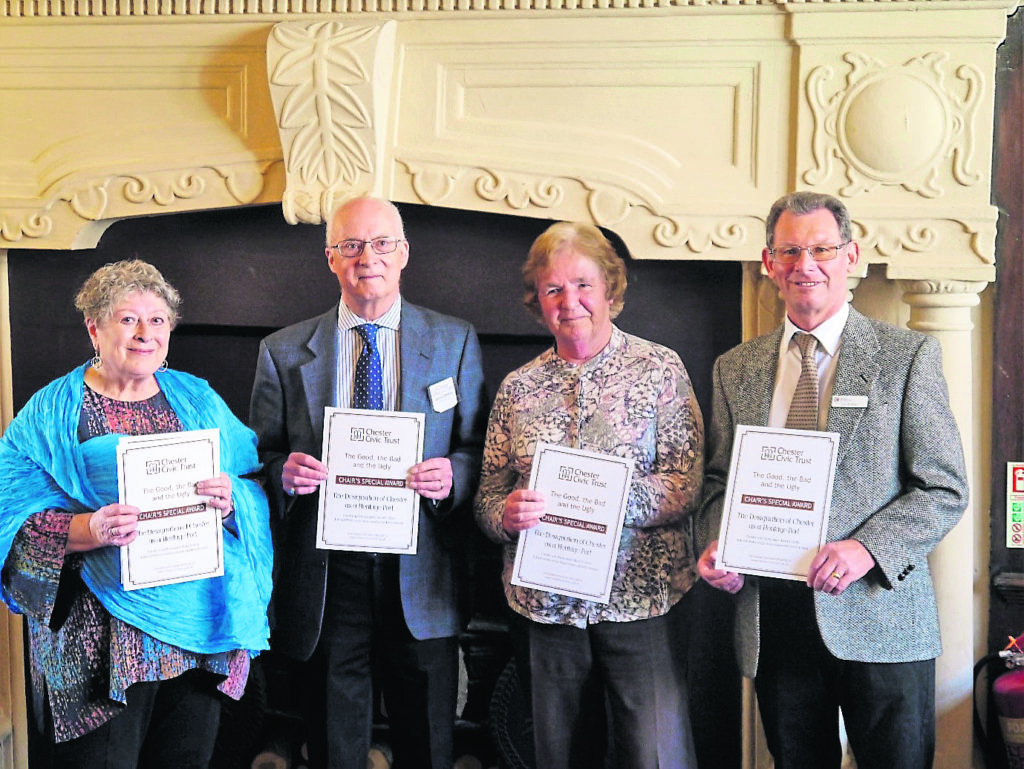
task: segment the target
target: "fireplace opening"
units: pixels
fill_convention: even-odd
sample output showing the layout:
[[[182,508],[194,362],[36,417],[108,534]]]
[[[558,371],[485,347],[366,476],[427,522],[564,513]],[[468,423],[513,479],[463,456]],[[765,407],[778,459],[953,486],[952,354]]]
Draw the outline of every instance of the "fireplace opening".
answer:
[[[274,330],[325,311],[338,301],[338,282],[325,266],[323,225],[287,225],[276,204],[124,220],[109,227],[95,249],[71,252],[12,250],[8,256],[14,405],[17,411],[37,389],[91,357],[93,349],[72,298],[84,279],[103,263],[137,257],[153,263],[182,294],[182,317],[169,342],[169,366],[207,378],[241,419],[246,420],[259,340]],[[551,345],[550,334],[523,309],[520,269],[532,241],[551,223],[547,220],[401,204],[411,256],[402,278],[402,295],[409,301],[469,320],[477,329],[482,346],[488,389],[492,397],[505,374]],[[624,310],[615,322],[621,329],[672,347],[684,361],[705,416],[710,405],[711,367],[716,356],[740,342],[741,265],[732,262],[633,260],[616,233],[606,232],[627,263],[629,281]],[[699,753],[714,756],[714,766],[739,766],[739,741],[715,738],[737,733],[740,713],[739,678],[730,659],[731,642],[727,607],[715,597],[695,588],[691,614],[702,626],[690,647],[692,712]],[[469,688],[461,731],[467,749],[495,753],[498,748],[487,733],[488,702],[510,654],[504,629],[504,601],[500,581],[500,553],[480,536],[469,543],[472,623],[462,642]],[[290,711],[287,677],[271,655],[263,655],[260,718]],[[30,725],[30,751],[40,758],[45,749]],[[248,742],[234,750],[233,760],[263,746]],[[260,740],[260,730],[247,729],[239,739]]]

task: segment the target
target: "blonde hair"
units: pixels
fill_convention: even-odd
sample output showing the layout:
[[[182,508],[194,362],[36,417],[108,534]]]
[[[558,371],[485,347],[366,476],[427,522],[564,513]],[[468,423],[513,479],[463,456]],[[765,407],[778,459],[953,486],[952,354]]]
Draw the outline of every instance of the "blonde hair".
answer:
[[[144,261],[136,259],[109,263],[93,272],[81,287],[75,298],[75,306],[86,319],[91,319],[98,324],[110,317],[116,305],[126,296],[132,293],[150,293],[162,299],[168,308],[168,320],[172,329],[177,323],[181,301],[179,293],[167,282],[156,268]]]
[[[593,261],[602,272],[606,286],[606,298],[611,301],[610,317],[614,319],[622,311],[627,280],[625,263],[608,240],[598,228],[590,224],[577,222],[560,222],[553,224],[534,241],[522,269],[524,291],[523,304],[534,317],[542,319],[537,288],[537,281],[543,271],[549,267],[551,259],[556,253],[569,248]]]

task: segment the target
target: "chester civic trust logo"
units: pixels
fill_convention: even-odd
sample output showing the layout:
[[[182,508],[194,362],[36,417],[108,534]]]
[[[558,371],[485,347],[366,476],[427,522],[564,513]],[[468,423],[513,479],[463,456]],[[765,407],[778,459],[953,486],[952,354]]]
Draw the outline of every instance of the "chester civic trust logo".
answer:
[[[768,462],[779,462],[804,465],[811,464],[812,460],[804,456],[805,452],[799,449],[789,449],[782,446],[774,446],[766,445],[761,447],[761,460]]]
[[[149,460],[145,461],[145,472],[147,476],[169,473],[178,473],[196,469],[196,464],[192,462],[186,457],[176,457],[174,458],[164,458]]]
[[[563,465],[559,467],[558,476],[559,481],[569,481],[573,480],[573,468]]]
[[[354,426],[350,428],[350,439],[352,442],[394,445],[399,443],[399,438],[393,438],[391,431],[366,427]]]

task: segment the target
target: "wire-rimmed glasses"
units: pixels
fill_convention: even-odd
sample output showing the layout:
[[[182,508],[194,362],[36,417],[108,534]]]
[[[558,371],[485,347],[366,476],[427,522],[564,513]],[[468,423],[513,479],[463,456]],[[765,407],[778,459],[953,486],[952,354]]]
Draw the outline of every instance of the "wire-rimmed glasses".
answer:
[[[399,242],[404,242],[405,238],[395,238],[379,237],[370,240],[352,239],[346,239],[330,246],[342,256],[349,258],[360,256],[363,252],[368,244],[376,254],[383,255],[394,252]]]

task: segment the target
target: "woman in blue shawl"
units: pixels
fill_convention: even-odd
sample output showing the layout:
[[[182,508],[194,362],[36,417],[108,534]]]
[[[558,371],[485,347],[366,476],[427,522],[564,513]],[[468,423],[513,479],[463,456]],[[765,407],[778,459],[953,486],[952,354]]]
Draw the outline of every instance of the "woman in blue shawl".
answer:
[[[251,658],[267,647],[272,558],[266,497],[251,475],[259,470],[254,437],[205,381],[165,366],[169,337],[178,317],[179,295],[150,264],[135,260],[105,265],[88,278],[76,298],[95,351],[94,359],[36,392],[0,439],[0,475],[6,488],[0,496],[0,544],[3,596],[10,610],[27,615],[35,709],[39,723],[54,745],[53,766],[83,769],[114,767],[207,767],[215,745],[221,693],[237,699],[243,694]],[[121,587],[120,549],[136,540],[139,508],[118,503],[117,446],[119,437],[218,428],[221,474],[198,482],[195,488],[222,517],[224,576],[131,590]]]

